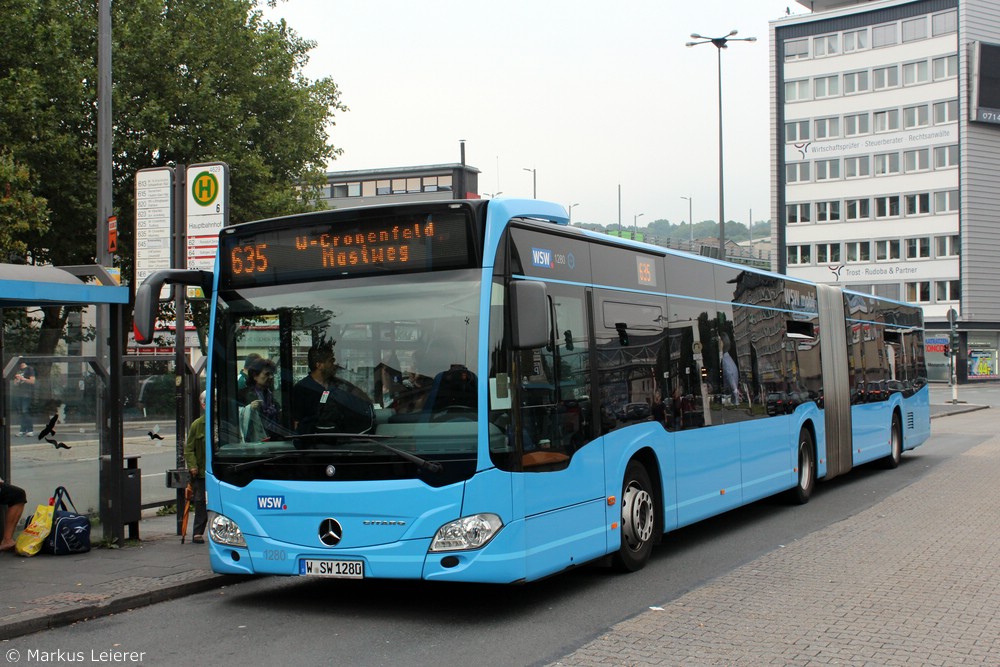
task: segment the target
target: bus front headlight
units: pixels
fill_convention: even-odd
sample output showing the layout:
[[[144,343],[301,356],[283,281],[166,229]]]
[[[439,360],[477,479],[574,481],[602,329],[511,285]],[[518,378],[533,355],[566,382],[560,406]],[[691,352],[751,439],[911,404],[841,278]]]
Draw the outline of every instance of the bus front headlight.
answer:
[[[242,532],[237,524],[226,516],[212,513],[209,530],[211,539],[215,542],[221,544],[238,547],[246,547],[246,543],[243,536]]]
[[[430,552],[471,550],[480,548],[487,544],[499,531],[504,526],[499,516],[489,513],[483,513],[457,519],[442,526],[435,535],[430,547]]]

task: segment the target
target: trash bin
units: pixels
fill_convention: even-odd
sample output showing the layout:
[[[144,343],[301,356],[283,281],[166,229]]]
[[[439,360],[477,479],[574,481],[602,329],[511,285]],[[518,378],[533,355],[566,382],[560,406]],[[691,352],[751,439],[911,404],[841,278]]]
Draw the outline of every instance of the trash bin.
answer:
[[[138,525],[141,518],[141,470],[138,466],[138,460],[140,456],[124,456],[125,467],[117,472],[120,476],[122,502],[120,511],[122,524],[128,528],[127,539],[139,540],[139,530]],[[113,473],[109,466],[103,465],[101,471],[103,488],[110,488],[109,480],[106,476]],[[102,509],[102,521],[107,520]]]

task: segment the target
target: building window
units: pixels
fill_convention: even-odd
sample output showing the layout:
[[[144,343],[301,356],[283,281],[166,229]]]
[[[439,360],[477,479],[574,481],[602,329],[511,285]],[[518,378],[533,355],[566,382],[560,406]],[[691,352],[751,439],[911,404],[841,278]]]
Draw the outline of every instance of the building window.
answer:
[[[940,146],[934,148],[934,165],[935,169],[943,169],[958,166],[959,150],[958,145],[950,145],[948,146]]]
[[[810,170],[808,162],[802,162],[800,163],[791,163],[786,165],[786,183],[809,182],[810,180]]]
[[[904,195],[904,202],[905,214],[909,216],[930,214],[930,193],[920,193],[918,194]]]
[[[903,64],[902,68],[903,72],[903,86],[920,84],[929,81],[929,73],[928,62],[925,60]]]
[[[786,206],[786,222],[789,224],[802,223],[806,223],[810,222],[810,203],[800,203],[798,204],[790,204]]]
[[[844,94],[846,95],[868,91],[869,87],[868,70],[852,72],[843,74],[844,80]]]
[[[440,176],[424,177],[423,180],[422,188],[424,192],[451,191],[452,189],[452,175],[446,175],[444,176]]]
[[[948,101],[940,102],[933,104],[934,116],[934,124],[940,124],[954,122],[958,121],[958,100],[950,100]]]
[[[819,77],[814,80],[814,97],[818,99],[828,97],[839,95],[839,75],[833,75],[831,76]]]
[[[874,112],[874,129],[875,133],[884,132],[896,131],[900,129],[899,118],[899,109],[891,109],[889,110]]]
[[[819,222],[831,222],[840,220],[840,201],[825,201],[816,203],[816,220]]]
[[[892,65],[887,67],[877,68],[872,71],[872,82],[874,90],[896,87],[899,85],[898,72],[898,65]]]
[[[869,219],[870,215],[870,203],[868,199],[850,199],[845,201],[846,217],[847,221],[864,220]]]
[[[927,105],[918,105],[903,108],[903,121],[904,129],[908,129],[922,127],[929,125],[929,110]]]
[[[957,10],[952,10],[946,12],[932,15],[932,35],[937,36],[950,33],[957,32]]]
[[[376,194],[380,196],[385,195],[389,195],[391,192],[391,185],[390,180],[386,179],[376,181]]]
[[[809,57],[809,39],[797,39],[795,40],[788,40],[784,42],[784,57],[786,61],[807,58]]]
[[[897,23],[891,23],[872,27],[872,44],[873,48],[883,47],[893,45],[898,42]]]
[[[930,169],[929,156],[929,149],[925,148],[903,152],[903,158],[904,170],[907,172],[924,171]]]
[[[899,239],[888,239],[886,240],[880,240],[875,242],[876,254],[876,261],[892,261],[901,259],[901,244]]]
[[[878,154],[874,156],[874,172],[876,176],[896,174],[900,173],[900,162],[899,153],[887,153],[885,154]]]
[[[845,178],[849,178],[866,177],[870,175],[870,160],[869,156],[858,156],[854,157],[844,158],[844,166]]]
[[[930,303],[930,285],[929,281],[921,281],[919,282],[909,282],[905,283],[905,288],[906,300],[912,303]]]
[[[866,28],[860,30],[850,31],[843,33],[843,52],[849,52],[868,48],[868,32]]]
[[[808,141],[810,138],[810,122],[807,120],[787,122],[785,125],[785,141],[790,143]]]
[[[935,203],[935,213],[942,213],[957,212],[959,209],[959,194],[958,189],[934,193]]]
[[[817,244],[816,249],[816,260],[818,264],[839,263],[841,259],[841,247],[839,243],[830,243],[828,244]]]
[[[960,255],[960,237],[957,235],[948,235],[935,237],[936,253],[936,257],[952,257]]]
[[[816,181],[838,179],[840,179],[840,159],[830,159],[828,160],[819,160],[815,162],[816,172]]]
[[[935,281],[936,293],[936,302],[960,301],[961,297],[960,286],[960,280],[949,280],[947,281]]]
[[[811,264],[810,250],[812,248],[808,245],[788,245],[786,251],[787,265],[794,265]]]
[[[900,299],[900,285],[897,283],[880,283],[874,285],[874,295],[883,298],[898,300]]]
[[[818,140],[832,138],[840,137],[839,125],[840,121],[839,117],[832,117],[828,118],[815,119],[815,139]]]
[[[792,102],[810,99],[809,92],[809,79],[794,81],[789,81],[785,83],[785,98],[786,102]]]
[[[814,38],[813,42],[814,56],[818,57],[838,54],[839,40],[839,35],[834,34]]]
[[[939,80],[958,76],[958,56],[953,54],[948,56],[934,58],[932,62],[933,76],[934,80]]]
[[[915,259],[930,258],[930,237],[906,238],[906,259]]]
[[[887,196],[875,197],[875,218],[898,217],[900,214],[900,197],[897,195],[891,195]]]
[[[861,114],[845,115],[844,121],[845,136],[854,136],[869,133],[869,113],[859,113]]]
[[[857,241],[855,242],[849,242],[845,244],[845,254],[847,262],[871,262],[870,241]]]
[[[904,43],[927,38],[927,16],[921,16],[915,18],[902,21],[902,40]]]

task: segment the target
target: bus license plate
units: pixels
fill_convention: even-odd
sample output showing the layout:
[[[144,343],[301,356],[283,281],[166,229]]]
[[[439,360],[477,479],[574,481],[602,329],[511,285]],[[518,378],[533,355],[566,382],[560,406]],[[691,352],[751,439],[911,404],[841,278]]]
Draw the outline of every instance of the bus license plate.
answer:
[[[310,559],[302,559],[300,563],[300,575],[340,578],[364,579],[364,561],[353,561]]]

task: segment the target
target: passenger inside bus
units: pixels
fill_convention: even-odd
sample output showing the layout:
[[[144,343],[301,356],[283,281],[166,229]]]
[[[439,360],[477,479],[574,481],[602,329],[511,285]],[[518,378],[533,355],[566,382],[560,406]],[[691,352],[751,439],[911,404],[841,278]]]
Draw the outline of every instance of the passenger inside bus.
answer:
[[[280,417],[281,405],[274,399],[273,378],[277,366],[268,359],[260,358],[253,361],[247,369],[247,386],[240,395],[240,430],[245,441],[263,441],[280,434],[284,429],[280,426]]]

